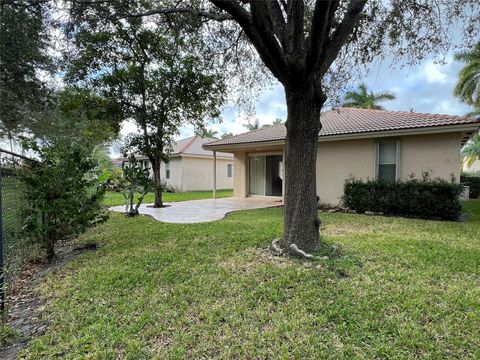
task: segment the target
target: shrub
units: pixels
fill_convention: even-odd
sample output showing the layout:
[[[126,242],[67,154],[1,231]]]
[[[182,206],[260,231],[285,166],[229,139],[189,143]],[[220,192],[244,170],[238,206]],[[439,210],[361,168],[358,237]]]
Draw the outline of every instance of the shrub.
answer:
[[[84,147],[75,143],[60,140],[46,145],[41,148],[34,143],[29,144],[31,150],[37,153],[39,161],[33,165],[31,171],[25,172],[21,178],[24,185],[24,193],[27,204],[26,212],[29,214],[23,228],[33,237],[42,239],[47,252],[47,259],[52,260],[55,256],[54,246],[57,241],[71,237],[83,232],[98,223],[106,220],[108,213],[102,208],[101,203],[105,190],[104,182],[107,178],[108,174],[99,175],[95,170],[98,164]]]
[[[378,180],[367,180],[367,181],[352,179],[348,179],[345,184],[343,200],[345,206],[358,212],[372,211],[387,214],[449,220],[457,220],[460,215],[462,210],[459,196],[462,190],[462,185],[448,182],[440,179],[432,180],[418,180],[414,179],[403,182],[389,182]]]
[[[480,196],[480,176],[465,175],[461,175],[461,183],[466,186],[470,186],[470,198],[479,198]]]

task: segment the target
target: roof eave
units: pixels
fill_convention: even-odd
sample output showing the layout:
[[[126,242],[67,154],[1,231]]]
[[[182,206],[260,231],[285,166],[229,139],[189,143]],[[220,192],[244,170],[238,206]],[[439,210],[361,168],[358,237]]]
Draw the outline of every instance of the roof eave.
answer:
[[[384,130],[333,135],[327,135],[319,136],[318,140],[319,142],[330,141],[336,141],[352,139],[374,138],[383,137],[390,137],[416,135],[442,133],[478,130],[480,126],[480,121],[476,123],[458,124],[450,125],[421,127],[404,129]],[[217,151],[232,152],[236,150],[251,149],[268,146],[273,146],[284,145],[285,139],[279,140],[271,140],[230,144],[219,144],[217,145],[213,143],[203,145],[204,150]]]

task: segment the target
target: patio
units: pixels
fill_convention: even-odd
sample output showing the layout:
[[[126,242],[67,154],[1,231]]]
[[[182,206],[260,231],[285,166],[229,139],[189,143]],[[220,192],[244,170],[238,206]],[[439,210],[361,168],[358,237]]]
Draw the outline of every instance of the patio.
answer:
[[[159,221],[169,223],[198,223],[214,221],[222,219],[229,213],[234,211],[243,210],[255,209],[281,206],[283,203],[281,199],[276,199],[261,197],[237,198],[231,197],[229,198],[183,201],[179,202],[165,203],[166,207],[162,208],[154,208],[149,204],[142,204],[139,209],[140,214],[150,216]],[[120,206],[111,207],[110,210],[118,212],[125,212],[125,206]]]

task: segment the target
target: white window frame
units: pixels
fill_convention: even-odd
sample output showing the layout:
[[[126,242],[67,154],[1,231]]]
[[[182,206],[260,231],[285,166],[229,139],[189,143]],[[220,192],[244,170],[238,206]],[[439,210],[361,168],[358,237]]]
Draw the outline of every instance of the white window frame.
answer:
[[[229,178],[233,177],[233,164],[227,164],[227,177]]]
[[[395,181],[399,181],[400,179],[400,140],[396,139],[380,139],[375,142],[375,179],[378,180],[379,178],[379,165],[380,167],[379,158],[379,149],[380,143],[385,142],[395,142],[396,144],[396,156]]]

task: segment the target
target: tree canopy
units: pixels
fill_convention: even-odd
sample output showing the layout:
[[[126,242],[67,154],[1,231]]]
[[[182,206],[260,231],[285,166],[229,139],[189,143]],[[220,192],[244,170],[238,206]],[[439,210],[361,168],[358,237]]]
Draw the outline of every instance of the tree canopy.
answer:
[[[11,2],[1,0],[0,5],[0,130],[0,136],[11,140],[24,131],[37,119],[38,114],[49,102],[49,90],[41,76],[42,71],[50,70],[53,64],[51,59],[47,52],[50,37],[49,28],[48,4],[40,2],[27,6],[14,6]]]

